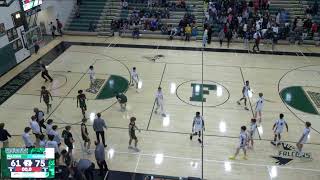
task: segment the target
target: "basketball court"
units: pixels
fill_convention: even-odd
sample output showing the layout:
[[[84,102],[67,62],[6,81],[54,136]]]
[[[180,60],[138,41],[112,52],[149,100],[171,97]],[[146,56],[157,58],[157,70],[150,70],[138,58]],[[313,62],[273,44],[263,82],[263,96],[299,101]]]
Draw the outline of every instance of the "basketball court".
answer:
[[[40,73],[29,76],[12,96],[7,92],[9,98],[0,105],[0,115],[9,132],[15,135],[10,141],[11,145],[24,146],[20,136],[28,123],[35,107],[45,110],[45,104],[40,102],[40,86],[47,86],[53,97],[52,111],[45,118],[54,120],[54,124],[58,125],[60,134],[66,125],[72,125],[72,132],[75,138],[75,157],[94,159],[94,154],[87,155],[83,150],[80,127],[82,116],[80,109],[76,107],[77,90],[89,88],[89,76],[87,72],[90,65],[94,66],[99,89],[97,94],[85,92],[88,99],[89,134],[92,142],[96,139],[91,124],[96,113],[101,112],[109,127],[106,134],[108,162],[110,170],[134,172],[172,176],[184,176],[201,177],[203,168],[204,179],[297,179],[320,180],[320,58],[306,55],[298,46],[288,46],[288,50],[297,54],[280,55],[243,53],[231,50],[227,52],[201,51],[200,43],[178,45],[163,41],[152,41],[139,40],[135,43],[136,47],[122,44],[130,44],[131,40],[111,38],[97,44],[82,38],[83,43],[68,42],[65,46],[51,49],[56,53],[56,58],[49,55],[42,57],[42,61],[52,61],[48,66],[49,73],[53,76],[53,83],[45,83]],[[241,160],[242,152],[235,162],[228,159],[234,153],[239,141],[240,126],[245,125],[249,127],[256,101],[261,91],[266,101],[263,111],[262,124],[255,135],[255,145],[253,150],[248,150],[248,160]],[[193,118],[198,110],[204,115],[205,124],[203,157],[201,146],[195,138],[191,142],[189,138]],[[283,132],[283,142],[279,147],[272,146],[273,135],[272,126],[282,112],[289,126],[289,132]],[[133,116],[137,118],[136,124],[142,131],[138,134],[140,153],[128,149],[128,119]],[[301,136],[306,121],[313,123],[308,142],[304,147],[304,151],[309,157],[300,158],[289,154],[295,151],[295,145]],[[250,102],[249,112],[235,102],[241,97],[242,86],[248,79],[253,92]],[[153,113],[155,106],[155,92],[160,85],[164,93],[164,106],[166,117]],[[141,80],[139,93],[129,85],[131,67],[136,67]],[[127,111],[122,113],[113,92],[124,92],[128,98]],[[47,47],[54,47],[60,44],[57,39]],[[38,60],[42,54],[31,58]],[[160,48],[165,45],[169,47]]]

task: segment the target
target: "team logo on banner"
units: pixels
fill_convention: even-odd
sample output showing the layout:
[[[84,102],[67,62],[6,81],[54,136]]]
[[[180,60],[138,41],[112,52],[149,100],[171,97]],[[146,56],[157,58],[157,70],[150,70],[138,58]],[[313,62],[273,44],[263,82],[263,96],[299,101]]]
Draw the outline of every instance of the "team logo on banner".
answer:
[[[313,160],[312,159],[311,153],[304,153],[300,155],[300,154],[294,146],[283,142],[279,144],[279,145],[281,149],[279,150],[277,155],[273,156],[270,156],[275,160],[275,164],[280,165],[286,165],[292,162],[296,159],[303,159],[309,161]],[[273,144],[273,145],[277,146],[274,144]]]

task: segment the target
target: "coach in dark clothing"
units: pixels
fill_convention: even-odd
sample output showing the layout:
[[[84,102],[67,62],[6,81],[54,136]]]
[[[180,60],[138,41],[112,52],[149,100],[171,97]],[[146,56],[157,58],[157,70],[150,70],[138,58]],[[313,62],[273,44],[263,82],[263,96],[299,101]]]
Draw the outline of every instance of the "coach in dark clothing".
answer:
[[[105,146],[103,147],[106,147],[105,140],[104,128],[107,129],[107,127],[105,121],[101,118],[101,114],[99,113],[98,112],[97,116],[96,120],[95,118],[93,124],[93,128],[96,133],[97,141],[100,142],[102,141],[100,141],[100,137],[101,135],[103,145]]]
[[[4,129],[5,124],[4,123],[0,123],[0,141],[3,143],[3,147],[7,147],[9,146],[8,137],[12,138],[11,137],[11,135],[6,131],[8,130]]]

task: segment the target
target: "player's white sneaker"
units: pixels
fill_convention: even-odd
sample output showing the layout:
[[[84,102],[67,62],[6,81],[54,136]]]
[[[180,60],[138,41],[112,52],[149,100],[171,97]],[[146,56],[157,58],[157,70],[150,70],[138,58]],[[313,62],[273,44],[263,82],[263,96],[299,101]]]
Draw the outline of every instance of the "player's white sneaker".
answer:
[[[132,149],[134,148],[130,145],[129,144],[128,149]]]

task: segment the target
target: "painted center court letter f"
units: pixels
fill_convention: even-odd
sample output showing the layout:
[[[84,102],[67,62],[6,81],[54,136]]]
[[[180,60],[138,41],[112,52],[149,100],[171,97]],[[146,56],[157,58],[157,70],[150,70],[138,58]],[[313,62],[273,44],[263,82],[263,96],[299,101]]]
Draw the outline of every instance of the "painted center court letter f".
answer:
[[[206,102],[206,98],[204,98],[204,94],[209,95],[209,91],[212,90],[212,91],[217,89],[216,85],[210,84],[203,84],[191,83],[192,91],[192,97],[190,97],[190,101]]]

